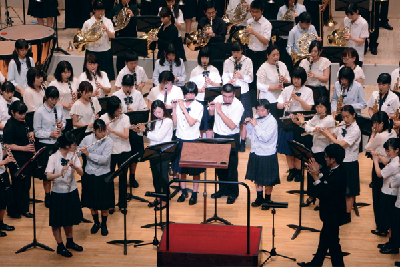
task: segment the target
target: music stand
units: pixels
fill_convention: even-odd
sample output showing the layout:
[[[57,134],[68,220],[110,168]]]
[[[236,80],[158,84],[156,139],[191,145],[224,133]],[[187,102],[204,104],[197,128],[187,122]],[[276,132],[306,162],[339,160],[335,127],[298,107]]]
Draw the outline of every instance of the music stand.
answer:
[[[137,31],[140,32],[144,32],[146,33],[153,29],[161,27],[162,24],[161,21],[160,17],[157,15],[147,15],[143,16],[137,16]],[[155,67],[155,52],[153,49],[153,71]],[[146,50],[147,48],[147,42],[146,44]]]
[[[291,239],[292,240],[294,240],[302,230],[307,230],[313,232],[321,232],[318,230],[313,228],[307,227],[302,226],[301,219],[302,212],[302,208],[301,204],[303,203],[304,197],[304,163],[309,161],[313,156],[311,151],[302,144],[292,140],[287,140],[288,144],[295,158],[300,159],[301,161],[301,170],[302,178],[300,184],[300,190],[299,213],[299,225],[289,224],[287,225],[289,228],[296,229],[296,230]]]
[[[335,11],[345,11],[346,7],[351,3],[357,3],[357,5],[359,9],[360,12],[365,11],[369,11],[369,0],[336,0],[335,3]]]
[[[325,57],[330,59],[331,63],[338,63],[339,65],[342,64],[342,59],[341,54],[343,51],[344,50],[348,48],[348,47],[328,46],[324,46],[321,55],[321,57]],[[331,78],[332,66],[330,69],[329,80],[328,86],[329,85],[328,91],[329,97],[331,94]]]
[[[124,255],[127,255],[127,245],[132,243],[136,244],[144,242],[141,240],[127,240],[126,229],[126,221],[127,209],[127,205],[128,204],[124,203],[123,207],[120,212],[124,214],[124,239],[122,240],[115,240],[109,241],[106,243],[111,244],[123,244],[124,246]],[[123,172],[127,168],[131,165],[132,161],[138,156],[138,153],[137,153],[133,155],[122,164],[118,169],[118,170],[106,177],[104,180],[108,183],[112,181]],[[126,198],[125,201],[126,203]]]
[[[205,90],[205,101],[210,102],[211,102],[218,96],[222,94],[222,86],[217,86],[215,87],[206,87]],[[241,87],[237,86],[234,86],[235,92],[235,97],[240,100],[241,96]]]
[[[329,93],[330,93],[325,86],[317,86],[305,85],[309,88],[313,90],[313,99],[315,100],[322,96],[325,96],[326,98],[326,102],[324,103],[328,104],[325,106],[329,107],[327,111],[327,114],[330,113]],[[313,105],[312,110],[315,110],[315,106],[317,105]]]
[[[210,43],[206,46],[208,46],[210,50],[210,55],[213,55],[210,64],[216,67],[218,70],[221,76],[222,76],[223,70],[223,65],[224,61],[230,57],[232,55],[231,50],[231,43]]]
[[[28,249],[33,247],[34,248],[39,247],[45,250],[49,251],[53,251],[55,250],[37,241],[36,232],[36,214],[35,201],[33,201],[33,241],[29,244],[23,247],[14,253],[19,254],[17,253],[24,252]],[[37,160],[39,155],[45,150],[46,146],[36,152],[34,156],[20,169],[20,171],[15,174],[16,178],[17,178],[26,170],[28,166],[31,167],[33,163]],[[32,181],[33,199],[35,199],[35,185],[34,178],[32,175]]]
[[[278,41],[281,36],[288,36],[290,31],[294,26],[294,22],[292,21],[273,20],[269,20],[272,25],[271,37],[272,36],[276,36],[276,41]]]
[[[174,157],[175,157],[176,151],[179,145],[179,141],[175,140],[175,141],[161,143],[156,145],[148,146],[145,150],[144,154],[141,161],[154,160],[158,160],[160,167],[160,173],[162,173],[162,161],[167,159],[169,160]],[[162,208],[160,208],[160,223],[155,222],[154,224],[148,224],[141,227],[142,228],[149,228],[153,226],[156,228],[159,226],[163,229],[165,223],[162,222]],[[157,204],[154,208],[156,209]],[[168,202],[167,200],[167,204],[168,206]]]
[[[230,138],[201,138],[196,140],[196,143],[218,144],[228,144],[232,147],[230,147],[230,151],[235,150],[235,140]],[[203,221],[203,224],[209,223],[213,221],[219,221],[227,225],[231,225],[233,224],[217,215],[217,199],[215,196],[215,201],[214,214],[213,216]],[[226,161],[222,162],[221,161],[221,169],[227,169],[229,166],[229,156]],[[224,156],[224,151],[221,149],[218,150],[213,152],[216,152],[221,153],[220,156]],[[203,195],[207,195],[206,187],[206,183],[204,186],[204,191]],[[216,169],[218,168],[215,168],[215,181],[217,181],[217,176]],[[215,183],[215,193],[217,193],[217,183]],[[206,180],[206,170],[204,179]],[[227,166],[222,168],[223,165]]]

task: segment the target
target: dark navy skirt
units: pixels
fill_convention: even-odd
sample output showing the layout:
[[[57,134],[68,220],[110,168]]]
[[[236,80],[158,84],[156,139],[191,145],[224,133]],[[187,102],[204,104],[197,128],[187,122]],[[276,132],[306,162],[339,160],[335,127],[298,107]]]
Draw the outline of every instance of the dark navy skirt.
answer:
[[[389,195],[382,192],[381,193],[380,201],[379,222],[380,230],[387,230],[392,227],[393,215],[395,207],[395,203],[397,198],[397,196]]]
[[[292,152],[290,149],[287,141],[289,140],[293,140],[293,132],[291,131],[284,131],[283,128],[279,128],[278,131],[277,150],[278,153],[283,154],[289,156],[293,156]]]
[[[245,179],[250,180],[254,182],[259,185],[266,186],[273,186],[280,183],[279,172],[279,166],[276,152],[274,155],[266,156],[259,156],[254,153],[250,153],[247,168]]]
[[[346,196],[349,197],[358,196],[360,193],[360,186],[359,167],[359,163],[358,161],[355,161],[351,162],[343,162],[342,164],[346,171],[347,179],[347,185]]]
[[[61,227],[71,226],[80,224],[82,220],[83,216],[78,191],[76,188],[74,191],[67,193],[59,193],[51,192],[50,204],[49,213],[49,226],[60,228]]]
[[[114,189],[113,184],[105,181],[105,177],[109,174],[106,174],[99,176],[94,175],[85,173],[82,178],[82,182],[85,181],[85,187],[82,187],[81,203],[82,207],[91,208],[95,210],[107,210],[114,207],[114,195],[113,193]]]
[[[214,116],[210,116],[208,112],[207,106],[207,102],[206,101],[202,101],[196,100],[203,105],[203,114],[200,126],[200,130],[203,131],[212,130],[213,128],[214,120]]]
[[[199,175],[205,171],[205,169],[203,168],[183,168],[179,167],[179,162],[181,157],[181,153],[184,141],[185,142],[195,143],[195,140],[183,140],[178,138],[179,141],[179,145],[178,149],[179,149],[178,155],[174,162],[172,162],[171,167],[172,170],[177,173],[190,175],[191,176],[195,176]]]

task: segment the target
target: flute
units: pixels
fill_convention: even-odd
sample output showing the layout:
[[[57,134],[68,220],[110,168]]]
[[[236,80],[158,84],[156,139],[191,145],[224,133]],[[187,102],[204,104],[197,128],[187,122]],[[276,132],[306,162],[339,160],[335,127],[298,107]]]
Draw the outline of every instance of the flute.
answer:
[[[216,105],[214,104],[216,103],[212,102],[208,104],[207,107],[212,106]],[[231,105],[231,103],[227,103],[223,102],[225,103],[219,103],[222,105]]]
[[[288,116],[279,117],[281,118],[278,118],[282,120],[285,119],[289,119],[296,118],[298,117],[297,113],[296,115],[292,114]],[[317,113],[315,114],[302,115],[306,118],[307,117],[312,117],[316,115],[327,115],[324,113]]]
[[[150,124],[152,123],[156,123],[155,122],[164,120],[164,117],[158,119],[156,119],[145,123],[145,127],[148,128],[150,128]],[[140,127],[136,124],[137,125],[133,124],[132,124],[129,129],[133,129],[135,128],[140,129]]]
[[[259,120],[266,118],[265,117],[265,116],[263,117],[258,117],[254,119]],[[250,120],[245,120],[245,124],[251,123],[250,122],[251,118]]]
[[[195,99],[182,99],[183,102],[190,102],[195,101]],[[175,100],[171,101],[171,103],[177,103],[180,101],[178,100]]]
[[[301,136],[305,136],[310,135],[316,133],[322,132],[324,128],[321,128],[316,131],[303,133],[302,132]],[[343,126],[350,126],[350,124],[341,124],[343,125],[338,125],[330,127],[326,127],[329,129],[332,129],[337,128]]]

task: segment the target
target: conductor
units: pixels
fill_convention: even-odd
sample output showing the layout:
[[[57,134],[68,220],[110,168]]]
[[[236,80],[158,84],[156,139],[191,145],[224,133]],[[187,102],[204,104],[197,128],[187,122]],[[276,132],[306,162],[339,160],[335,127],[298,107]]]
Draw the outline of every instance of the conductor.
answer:
[[[328,248],[331,256],[332,266],[344,266],[342,251],[339,242],[339,228],[346,212],[346,174],[344,169],[341,165],[345,156],[345,150],[339,144],[331,144],[325,148],[325,158],[328,168],[319,170],[319,165],[313,157],[309,162],[308,167],[308,171],[314,179],[314,183],[316,196],[320,199],[320,218],[323,224],[320,234],[318,249],[312,261],[307,263],[303,262],[297,264],[300,266],[322,266],[328,250]]]

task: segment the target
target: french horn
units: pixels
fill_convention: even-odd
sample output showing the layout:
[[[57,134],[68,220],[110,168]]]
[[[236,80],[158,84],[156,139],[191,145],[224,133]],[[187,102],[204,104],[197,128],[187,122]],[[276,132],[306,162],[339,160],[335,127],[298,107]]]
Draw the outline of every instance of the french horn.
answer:
[[[101,21],[96,21],[91,27],[82,31],[78,31],[74,37],[73,40],[73,44],[75,48],[79,51],[83,51],[85,50],[84,46],[90,43],[94,43],[101,39],[103,35],[103,31],[101,27],[104,23],[100,20]]]
[[[333,46],[345,47],[347,45],[348,41],[349,40],[345,39],[344,35],[350,33],[350,28],[348,27],[343,28],[345,29],[336,29],[331,32],[327,37],[327,41],[328,45]]]
[[[226,13],[222,18],[226,24],[231,25],[236,25],[241,23],[246,20],[248,12],[246,5],[246,2],[241,1],[235,8],[228,11]]]
[[[122,30],[123,29],[129,24],[131,17],[128,13],[128,9],[127,7],[123,7],[119,13],[113,17],[113,21],[115,26],[114,29],[116,31]]]
[[[294,21],[294,14],[297,12],[292,8],[291,8],[287,10],[285,14],[281,15],[280,20],[287,21]]]
[[[312,41],[318,38],[318,36],[313,33],[305,33],[297,42],[297,43],[301,52],[302,53],[297,53],[293,51],[291,51],[291,56],[293,64],[294,65],[300,60],[310,56],[312,55],[309,52],[309,48]]]
[[[232,37],[232,43],[236,41],[240,42],[243,45],[249,45],[249,34],[245,33],[246,29],[251,28],[251,25],[248,25],[247,27],[235,32]]]
[[[201,29],[194,31],[190,33],[186,40],[186,44],[189,49],[193,51],[194,51],[199,48],[202,47],[206,46],[210,40],[211,37],[206,34],[205,32],[213,28],[212,27],[210,24],[207,24],[207,25],[202,28],[204,29]]]
[[[148,54],[150,54],[154,52],[153,48],[152,50],[151,47],[152,41],[150,40],[150,36],[153,35],[157,36],[156,35],[158,34],[159,30],[162,26],[161,24],[160,28],[156,28],[152,29],[147,33],[140,36],[139,38],[144,39],[148,40],[147,41],[147,46]]]

